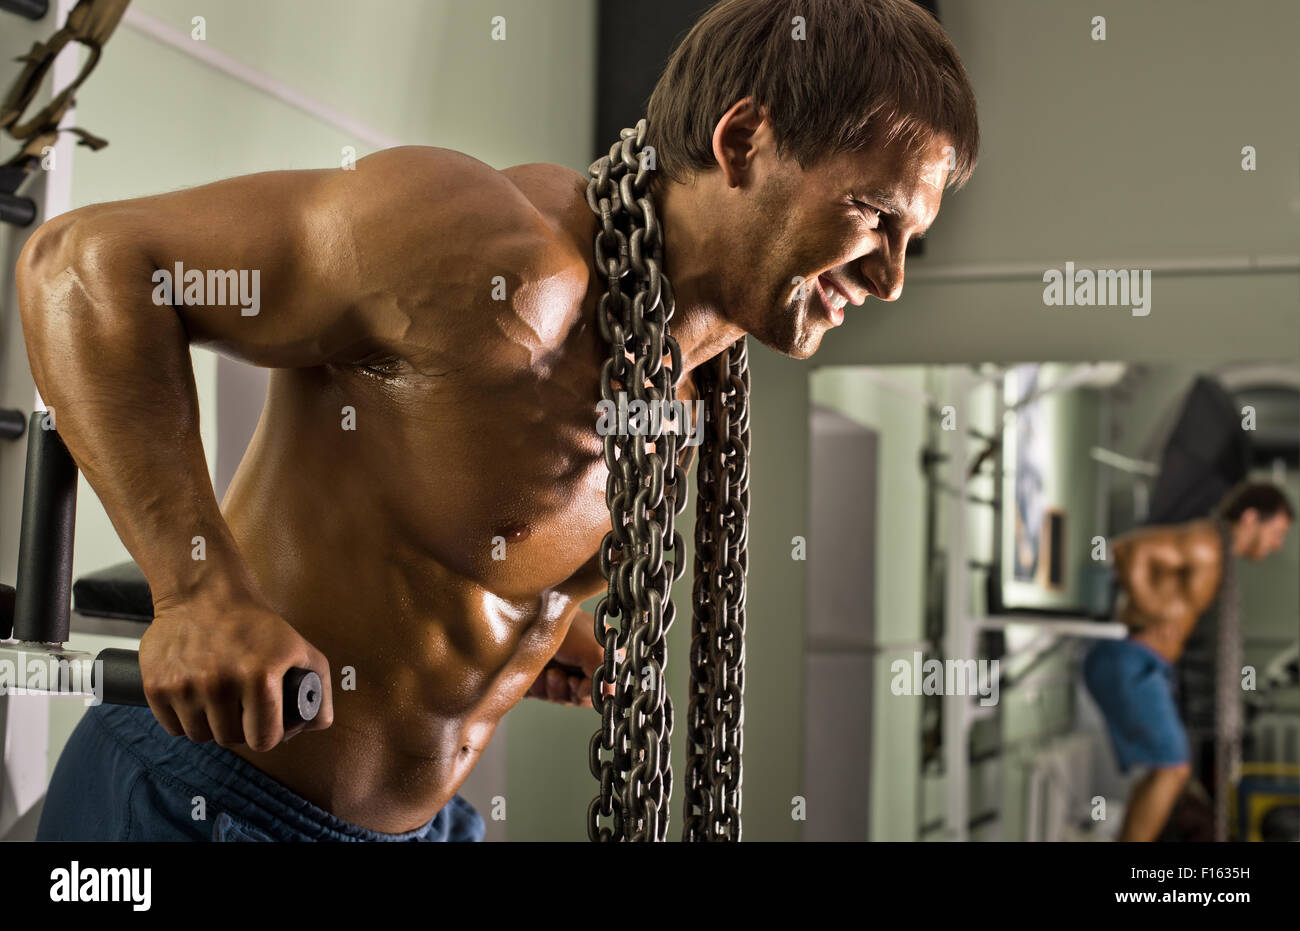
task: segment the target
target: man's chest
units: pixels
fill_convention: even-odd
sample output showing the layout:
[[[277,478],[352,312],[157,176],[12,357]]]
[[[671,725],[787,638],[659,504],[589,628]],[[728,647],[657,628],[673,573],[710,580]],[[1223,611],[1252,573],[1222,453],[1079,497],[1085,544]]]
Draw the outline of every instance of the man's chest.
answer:
[[[594,557],[611,525],[607,494],[609,476],[605,448],[609,430],[636,430],[638,420],[601,417],[598,386],[593,378],[590,393],[536,382],[505,386],[479,409],[464,409],[426,442],[418,461],[434,462],[442,479],[427,501],[427,535],[439,560],[499,594],[537,592],[564,586],[585,598],[603,585]],[[689,403],[695,399],[688,382],[679,395]],[[688,421],[697,409],[687,408]]]

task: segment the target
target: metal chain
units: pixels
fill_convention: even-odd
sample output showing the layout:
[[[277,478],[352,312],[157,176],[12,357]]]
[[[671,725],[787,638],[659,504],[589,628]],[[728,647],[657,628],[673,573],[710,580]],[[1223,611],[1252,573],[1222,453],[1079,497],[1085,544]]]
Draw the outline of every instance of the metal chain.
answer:
[[[1232,523],[1221,520],[1218,524],[1222,549],[1222,571],[1216,614],[1215,695],[1214,729],[1215,739],[1214,759],[1215,763],[1215,841],[1227,842],[1233,829],[1229,822],[1229,799],[1236,791],[1241,771],[1242,749],[1242,691],[1241,687],[1242,651],[1238,561],[1232,550]]]
[[[602,723],[589,744],[589,764],[601,790],[588,809],[588,836],[593,841],[663,841],[666,837],[672,782],[670,747],[673,713],[665,682],[665,636],[675,616],[670,587],[684,572],[685,543],[673,522],[686,506],[685,471],[677,466],[678,434],[663,431],[663,418],[654,417],[635,435],[613,432],[603,437],[611,528],[602,541],[599,566],[610,587],[595,611],[594,635],[604,646],[604,661],[593,676],[592,699]],[[627,392],[626,402],[675,402],[675,382],[683,367],[679,346],[667,330],[675,306],[671,287],[662,269],[663,235],[650,195],[649,169],[643,154],[646,126],[644,118],[634,129],[624,129],[608,154],[590,165],[587,201],[602,225],[595,238],[595,266],[608,285],[596,309],[599,330],[611,349],[601,371],[601,398],[618,406],[618,392]],[[614,683],[614,695],[604,695],[605,684]]]
[[[749,378],[746,343],[743,337],[697,372],[697,384],[706,404],[697,487],[695,570],[683,841],[740,841],[741,776],[748,512],[749,500]]]
[[[604,646],[604,661],[593,676],[592,699],[602,723],[589,744],[589,764],[601,790],[588,809],[588,837],[594,841],[665,841],[672,785],[670,758],[673,706],[666,689],[666,635],[675,617],[670,587],[684,572],[685,544],[673,522],[685,510],[688,463],[677,463],[679,433],[664,433],[661,419],[652,417],[644,433],[603,437],[611,527],[600,547],[600,568],[610,586],[595,611],[594,634]],[[739,840],[749,431],[747,352],[743,338],[701,369],[700,397],[705,403],[700,467],[691,664],[690,726],[684,840]],[[682,363],[680,348],[667,329],[676,305],[663,268],[663,234],[650,194],[643,118],[590,167],[587,200],[602,225],[595,238],[595,265],[607,284],[597,308],[598,326],[611,351],[601,373],[601,399],[618,405],[618,392],[627,392],[627,401],[672,403]],[[604,695],[604,684],[614,683],[614,695]]]

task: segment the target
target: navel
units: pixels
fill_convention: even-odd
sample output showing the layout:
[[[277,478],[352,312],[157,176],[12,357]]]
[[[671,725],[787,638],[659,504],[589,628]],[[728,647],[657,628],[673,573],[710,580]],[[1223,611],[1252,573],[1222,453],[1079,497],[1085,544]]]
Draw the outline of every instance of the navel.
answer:
[[[526,523],[520,522],[506,524],[500,527],[497,531],[496,535],[500,536],[508,543],[520,542],[528,538],[531,534],[531,527]]]

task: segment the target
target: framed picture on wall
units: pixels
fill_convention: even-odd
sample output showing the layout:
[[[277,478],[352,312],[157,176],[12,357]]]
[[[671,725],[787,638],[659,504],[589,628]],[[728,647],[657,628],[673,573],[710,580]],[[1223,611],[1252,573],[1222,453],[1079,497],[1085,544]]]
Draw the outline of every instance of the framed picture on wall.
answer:
[[[1064,510],[1049,507],[1044,513],[1040,536],[1039,563],[1037,581],[1044,588],[1053,591],[1062,591],[1065,586],[1066,558],[1066,527]]]

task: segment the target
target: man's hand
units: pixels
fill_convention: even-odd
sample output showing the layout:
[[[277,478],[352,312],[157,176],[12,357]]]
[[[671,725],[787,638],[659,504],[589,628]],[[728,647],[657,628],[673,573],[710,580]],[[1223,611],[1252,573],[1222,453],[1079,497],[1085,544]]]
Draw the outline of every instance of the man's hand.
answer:
[[[243,744],[256,751],[267,751],[304,730],[328,729],[333,719],[329,661],[260,599],[250,598],[216,602],[199,596],[183,602],[161,604],[140,645],[140,668],[148,705],[164,730],[172,736],[184,735],[199,743],[213,741],[225,748]],[[282,679],[293,666],[317,671],[323,684],[322,706],[315,720],[285,730],[282,718]]]
[[[538,698],[568,706],[592,707],[591,695],[592,677],[597,669],[604,661],[604,647],[594,637],[594,616],[580,609],[575,616],[559,649],[524,696]],[[613,695],[613,686],[607,683],[604,694]]]

